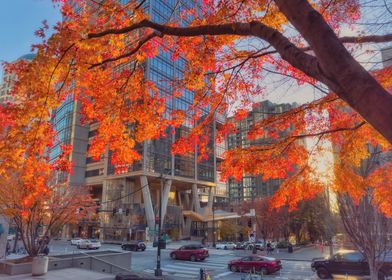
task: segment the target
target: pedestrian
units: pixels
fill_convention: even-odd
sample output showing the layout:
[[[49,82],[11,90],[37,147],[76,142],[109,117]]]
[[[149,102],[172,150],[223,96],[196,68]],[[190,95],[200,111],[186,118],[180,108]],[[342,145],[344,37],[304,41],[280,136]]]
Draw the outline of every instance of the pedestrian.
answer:
[[[11,242],[7,241],[6,248],[6,254],[7,256],[11,254],[11,248],[10,243]]]
[[[267,247],[267,254],[271,254],[273,249],[272,248],[271,244],[268,240]]]
[[[50,250],[49,249],[48,245],[46,244],[42,252],[43,252],[43,253],[46,257],[48,255]]]

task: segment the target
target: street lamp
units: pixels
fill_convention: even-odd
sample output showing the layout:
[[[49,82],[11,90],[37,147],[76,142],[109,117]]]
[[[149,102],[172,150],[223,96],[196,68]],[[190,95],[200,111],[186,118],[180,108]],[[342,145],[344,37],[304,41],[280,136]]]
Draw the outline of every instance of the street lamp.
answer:
[[[159,206],[158,228],[158,241],[157,256],[157,260],[155,272],[155,276],[162,276],[161,263],[161,245],[162,241],[161,234],[162,214],[162,199],[164,180],[164,174],[162,171],[161,176],[160,187]],[[164,169],[166,172],[166,170],[170,171],[172,170]]]
[[[160,191],[159,202],[159,209],[158,228],[158,239],[157,258],[157,262],[155,272],[155,276],[162,276],[161,263],[161,229],[162,209],[162,193],[163,183],[164,177],[163,179],[163,174],[162,172],[161,177]]]
[[[215,213],[214,215],[215,209],[215,196],[213,196],[212,207],[212,218],[213,218],[212,222],[213,236],[213,242],[212,246],[215,248],[216,247],[215,238],[215,233],[216,235],[215,230],[216,232],[215,225]]]

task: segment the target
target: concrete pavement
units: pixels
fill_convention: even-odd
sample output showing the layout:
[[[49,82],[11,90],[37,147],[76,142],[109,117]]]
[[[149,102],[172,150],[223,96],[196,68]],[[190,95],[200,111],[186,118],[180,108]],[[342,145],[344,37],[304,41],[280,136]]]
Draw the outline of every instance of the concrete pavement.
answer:
[[[0,280],[113,280],[114,276],[109,274],[101,273],[96,272],[77,268],[66,268],[68,269],[63,269],[50,271],[46,274],[41,276],[34,276],[34,278],[31,274],[13,275],[15,276],[5,275],[0,275]]]

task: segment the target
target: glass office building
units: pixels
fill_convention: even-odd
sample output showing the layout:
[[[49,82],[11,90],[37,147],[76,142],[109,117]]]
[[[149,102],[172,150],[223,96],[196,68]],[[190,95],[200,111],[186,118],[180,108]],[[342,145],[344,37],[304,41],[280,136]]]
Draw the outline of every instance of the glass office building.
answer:
[[[66,235],[93,237],[107,241],[120,242],[133,239],[137,240],[156,237],[157,216],[159,211],[159,202],[162,197],[163,225],[164,232],[174,238],[203,238],[211,234],[211,209],[216,183],[216,159],[214,137],[216,123],[211,123],[212,134],[209,147],[212,152],[207,158],[199,163],[196,147],[194,153],[185,155],[171,155],[171,144],[182,136],[186,136],[194,125],[192,118],[172,133],[168,127],[168,136],[140,143],[136,148],[142,156],[141,160],[128,167],[128,171],[117,174],[111,162],[111,151],[107,152],[100,160],[96,161],[86,155],[90,141],[96,135],[98,123],[91,124],[87,127],[78,127],[78,105],[70,101],[69,105],[65,102],[58,110],[54,122],[61,136],[58,143],[73,143],[76,154],[74,158],[78,160],[78,178],[71,176],[70,181],[81,181],[90,188],[93,195],[100,207],[99,221],[83,221],[78,226],[69,228]],[[172,85],[174,80],[182,78],[187,61],[181,57],[172,61],[170,51],[159,53],[156,57],[148,59],[144,66],[146,79],[153,81],[161,96],[168,96],[166,106],[168,110],[186,110],[193,102],[194,94],[186,89],[180,97],[174,97]],[[195,1],[161,0],[148,0],[143,3],[143,8],[150,14],[153,21],[160,23],[167,23],[169,19],[178,18],[181,12],[194,6]],[[189,24],[188,20],[182,20],[181,25]],[[120,67],[130,67],[131,61]],[[71,124],[71,138],[69,138],[69,124]],[[56,156],[56,148],[51,152]],[[226,194],[221,189],[221,196]],[[128,0],[120,2],[125,5]],[[79,177],[83,173],[83,178]]]
[[[297,104],[275,104],[269,101],[264,101],[255,105],[246,118],[236,123],[236,132],[228,136],[227,143],[228,149],[239,147],[245,148],[254,145],[259,145],[264,139],[249,140],[248,135],[249,130],[255,122],[259,121],[268,117],[269,115],[282,113],[294,108]],[[244,174],[241,180],[237,181],[232,178],[229,179],[227,183],[228,187],[228,194],[230,202],[238,202],[246,200],[252,200],[258,197],[272,196],[280,186],[283,180],[281,179],[276,179],[262,180],[262,176],[253,176]]]

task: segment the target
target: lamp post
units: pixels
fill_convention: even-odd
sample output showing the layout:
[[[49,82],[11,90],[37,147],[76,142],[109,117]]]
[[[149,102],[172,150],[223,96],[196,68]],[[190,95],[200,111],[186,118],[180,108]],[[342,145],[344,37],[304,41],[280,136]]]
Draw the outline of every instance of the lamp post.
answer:
[[[161,235],[162,215],[162,200],[164,180],[164,175],[165,173],[167,175],[170,171],[171,173],[171,169],[164,169],[164,170],[161,174],[160,187],[159,206],[158,228],[158,241],[157,256],[157,260],[155,272],[155,276],[162,276],[161,263],[161,246],[162,240]],[[167,174],[164,172],[166,171],[168,172]]]
[[[163,183],[164,178],[163,177],[163,172],[161,175],[159,203],[159,209],[158,228],[158,239],[157,258],[157,262],[155,272],[155,276],[162,276],[161,263],[161,229],[162,209],[162,193]]]
[[[215,225],[215,213],[214,215],[215,209],[215,196],[213,196],[212,207],[212,216],[213,220],[212,221],[213,237],[213,242],[212,246],[215,248],[216,247],[215,238],[215,230],[216,232]]]

